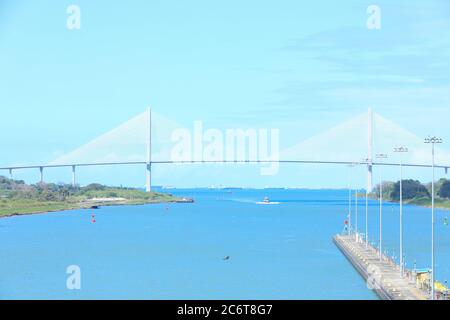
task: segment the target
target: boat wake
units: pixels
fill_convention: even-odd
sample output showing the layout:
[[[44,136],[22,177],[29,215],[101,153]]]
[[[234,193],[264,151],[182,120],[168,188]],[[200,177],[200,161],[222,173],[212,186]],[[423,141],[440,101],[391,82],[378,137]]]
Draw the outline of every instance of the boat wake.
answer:
[[[259,201],[261,202],[256,202],[256,204],[263,205],[276,205],[281,203],[279,202],[271,202]]]

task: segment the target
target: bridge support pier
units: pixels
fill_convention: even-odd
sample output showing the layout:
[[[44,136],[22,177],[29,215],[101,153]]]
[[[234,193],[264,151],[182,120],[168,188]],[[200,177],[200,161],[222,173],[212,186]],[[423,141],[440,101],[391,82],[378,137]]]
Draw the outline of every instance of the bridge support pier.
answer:
[[[11,181],[13,178],[13,176],[12,171],[14,170],[10,169],[9,170],[9,174]]]
[[[40,183],[44,183],[43,174],[43,167],[39,167],[40,173]]]
[[[72,165],[72,186],[75,187],[76,185],[76,178],[75,169],[75,165]]]
[[[151,190],[151,163],[147,163],[146,166],[146,192],[150,192]]]
[[[445,170],[445,176],[447,179],[448,175],[448,167],[446,167]]]

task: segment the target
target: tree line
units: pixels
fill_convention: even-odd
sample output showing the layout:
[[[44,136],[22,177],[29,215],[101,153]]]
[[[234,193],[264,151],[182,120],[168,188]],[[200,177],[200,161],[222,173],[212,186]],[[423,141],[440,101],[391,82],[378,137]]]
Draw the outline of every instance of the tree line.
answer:
[[[431,198],[431,183],[424,184],[417,180],[407,179],[402,181],[402,193],[403,199],[407,200],[412,199],[427,198]],[[395,182],[387,181],[382,182],[383,192],[383,198],[395,201],[399,201],[400,197],[400,181]],[[435,183],[435,196],[444,199],[450,199],[450,180],[448,179],[442,178]],[[379,189],[380,185],[378,183],[372,191],[372,194],[379,198]]]
[[[62,183],[47,183],[27,184],[22,180],[16,180],[7,178],[3,176],[0,176],[0,199],[31,199],[45,201],[64,201],[70,196],[84,195],[92,191],[108,190],[111,188],[97,183],[93,183],[83,187]],[[129,189],[127,188],[114,188],[117,189]]]

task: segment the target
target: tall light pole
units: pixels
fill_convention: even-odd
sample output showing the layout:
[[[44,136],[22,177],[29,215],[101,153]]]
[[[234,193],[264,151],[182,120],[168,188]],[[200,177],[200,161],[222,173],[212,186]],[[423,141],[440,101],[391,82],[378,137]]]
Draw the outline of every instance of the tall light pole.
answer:
[[[372,191],[372,178],[373,174],[372,170],[373,166],[372,167],[373,151],[373,112],[371,107],[368,110],[368,127],[367,125],[368,130],[367,135],[368,141],[368,149],[367,158],[365,161],[367,164],[367,175],[366,198],[366,209],[365,207],[366,223],[365,227],[366,235],[366,249],[369,243],[368,222],[368,193]]]
[[[351,233],[351,210],[352,192],[352,183],[351,174],[351,170],[350,168],[349,179],[349,184],[348,188],[349,192],[348,197],[348,235],[352,234]],[[353,167],[352,166],[350,163],[349,168]]]
[[[400,248],[399,253],[400,257],[400,273],[402,278],[404,274],[404,273],[403,240],[403,187],[402,189],[403,172],[402,165],[403,161],[402,157],[402,153],[407,153],[409,148],[401,146],[399,147],[394,148],[394,152],[399,153],[400,153],[400,172],[399,193],[400,215],[399,219],[400,219],[399,235],[400,239]]]
[[[366,186],[365,199],[365,237],[366,249],[368,246],[369,241],[368,226],[368,197],[369,189],[368,191],[369,182],[367,188]],[[363,161],[369,163],[370,159],[366,158],[368,159],[364,159]]]
[[[379,256],[380,262],[382,259],[382,214],[383,196],[382,179],[381,168],[381,164],[380,166],[379,185],[379,221],[380,225],[379,230]],[[388,155],[384,154],[377,154],[375,158],[380,159],[380,162],[382,161],[381,159],[386,159]]]
[[[435,250],[434,243],[435,239],[434,230],[434,186],[435,175],[434,173],[435,159],[435,144],[442,143],[442,139],[433,136],[426,138],[424,142],[432,145],[432,183],[431,181],[432,189],[431,193],[432,201],[431,224],[431,233],[432,231],[431,240],[431,244],[432,242],[431,249],[431,300],[435,300],[435,285],[434,287],[435,279]]]
[[[358,243],[359,236],[358,233],[358,190],[357,183],[355,183],[355,238]]]
[[[351,168],[355,166],[357,164],[353,163],[348,165],[350,169],[349,178],[349,190],[348,201],[349,199],[348,208],[348,231],[349,236],[351,233],[352,224],[351,223],[351,219],[352,201],[352,172]]]
[[[366,187],[365,198],[365,236],[366,248],[368,245],[368,192],[369,192]]]

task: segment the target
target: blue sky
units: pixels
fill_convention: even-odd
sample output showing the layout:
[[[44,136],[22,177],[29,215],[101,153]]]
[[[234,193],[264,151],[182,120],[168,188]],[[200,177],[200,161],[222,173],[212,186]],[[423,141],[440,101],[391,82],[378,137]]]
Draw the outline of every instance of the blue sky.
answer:
[[[342,3],[320,0],[309,2],[289,1],[16,1],[0,0],[0,127],[1,165],[49,162],[61,154],[69,152],[145,110],[150,103],[154,111],[188,127],[196,120],[202,120],[209,128],[280,128],[280,147],[287,148],[371,108],[380,114],[419,136],[435,134],[450,142],[448,119],[450,115],[450,3],[446,1],[346,1]],[[165,179],[161,176],[158,184],[206,185],[213,184],[249,184],[235,179],[227,180],[220,176],[213,182],[206,176],[195,181]],[[81,30],[66,29],[67,8],[72,3],[81,8]],[[381,10],[381,30],[366,29],[367,6],[377,4]],[[140,184],[138,171],[132,176],[119,171],[112,180],[105,178],[106,183]],[[270,181],[248,175],[256,185],[283,184],[283,179]],[[35,172],[24,172],[21,177],[33,181],[37,176]],[[339,175],[327,186],[345,185]],[[308,175],[299,185],[316,186]],[[65,173],[55,173],[54,179],[65,180]],[[82,181],[90,182],[88,174]]]

